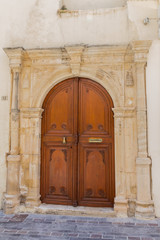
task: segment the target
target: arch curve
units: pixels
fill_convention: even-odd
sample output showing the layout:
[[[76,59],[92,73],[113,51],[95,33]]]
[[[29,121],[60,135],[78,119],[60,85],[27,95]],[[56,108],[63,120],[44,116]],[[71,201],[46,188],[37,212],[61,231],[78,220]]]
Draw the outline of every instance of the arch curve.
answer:
[[[51,89],[56,85],[61,82],[70,78],[79,77],[85,78],[89,79],[98,83],[108,92],[110,96],[113,101],[114,107],[118,107],[121,106],[121,101],[120,94],[117,88],[111,84],[109,80],[107,79],[102,80],[94,75],[90,74],[83,74],[83,73],[78,76],[75,76],[71,74],[67,74],[62,76],[55,77],[55,75],[52,75],[46,82],[45,80],[45,85],[44,85],[39,89],[38,94],[39,95],[35,95],[33,99],[33,104],[35,108],[35,106],[38,108],[42,108],[42,107],[44,100]],[[51,80],[54,79],[54,81]]]

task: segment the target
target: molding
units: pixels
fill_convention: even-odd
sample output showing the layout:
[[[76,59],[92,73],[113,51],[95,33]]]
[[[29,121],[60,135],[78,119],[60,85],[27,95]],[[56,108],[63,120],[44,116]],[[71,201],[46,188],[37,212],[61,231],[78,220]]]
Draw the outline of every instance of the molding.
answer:
[[[9,63],[10,67],[11,68],[13,72],[20,72],[20,67],[21,69],[23,55],[24,49],[20,47],[21,48],[5,48],[3,49],[4,51],[7,55],[9,59]]]
[[[136,163],[137,167],[139,165],[151,165],[152,162],[150,158],[138,158],[140,157],[136,158]]]
[[[96,9],[80,10],[68,10],[70,9],[63,10],[59,9],[57,12],[57,14],[61,17],[78,17],[86,15],[86,16],[89,15],[93,16],[96,15],[102,15],[109,14],[114,11],[119,11],[126,10],[127,8],[127,4],[125,4],[125,6],[116,7],[108,8],[110,7]]]
[[[19,155],[8,155],[7,157],[7,161],[10,162],[20,162],[21,158],[21,156]]]
[[[21,108],[20,110],[20,114],[21,114],[23,118],[41,118],[42,116],[42,112],[43,114],[44,109],[40,108]]]
[[[112,110],[114,113],[114,117],[117,118],[132,118],[136,116],[136,108],[132,107],[131,108],[125,107],[121,107],[117,108],[112,108]]]
[[[150,40],[142,40],[140,41],[132,41],[131,44],[132,49],[134,53],[134,61],[137,63],[142,62],[140,63],[144,62],[147,62],[147,56],[149,51],[150,45],[151,47],[152,41]]]

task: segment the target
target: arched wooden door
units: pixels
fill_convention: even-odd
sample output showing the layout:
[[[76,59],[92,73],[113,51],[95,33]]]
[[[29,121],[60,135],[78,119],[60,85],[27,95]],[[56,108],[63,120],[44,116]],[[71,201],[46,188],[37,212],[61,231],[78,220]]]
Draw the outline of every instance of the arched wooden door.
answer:
[[[41,171],[41,199],[44,203],[86,206],[105,207],[112,207],[113,205],[115,190],[114,157],[114,125],[112,108],[113,104],[111,98],[105,89],[97,83],[88,79],[80,78],[72,78],[64,81],[55,86],[48,94],[43,105],[44,110],[42,120]]]

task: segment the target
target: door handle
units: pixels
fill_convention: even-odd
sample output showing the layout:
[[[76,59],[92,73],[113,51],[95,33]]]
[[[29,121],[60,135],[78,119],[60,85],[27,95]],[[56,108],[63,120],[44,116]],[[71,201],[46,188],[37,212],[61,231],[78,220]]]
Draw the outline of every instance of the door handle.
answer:
[[[64,145],[65,144],[67,143],[66,138],[67,137],[63,137],[62,141]]]

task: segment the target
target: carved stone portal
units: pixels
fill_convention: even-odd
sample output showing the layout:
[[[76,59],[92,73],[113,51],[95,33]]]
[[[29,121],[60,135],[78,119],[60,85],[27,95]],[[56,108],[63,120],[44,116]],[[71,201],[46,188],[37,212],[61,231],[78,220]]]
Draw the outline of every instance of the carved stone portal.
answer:
[[[130,203],[134,203],[135,209],[132,205],[132,215],[139,217],[150,218],[154,217],[154,208],[151,196],[151,178],[150,173],[151,161],[148,157],[147,146],[147,116],[145,84],[145,68],[147,60],[147,55],[151,42],[149,41],[138,41],[131,42],[129,46],[107,46],[91,47],[79,46],[69,47],[62,49],[40,49],[26,50],[21,48],[13,49],[4,49],[10,60],[12,91],[11,95],[12,99],[10,121],[10,139],[11,143],[10,148],[10,153],[7,158],[7,190],[5,194],[5,213],[12,213],[20,211],[20,207],[23,203],[25,209],[33,211],[41,204],[40,199],[40,151],[41,123],[42,105],[46,95],[56,84],[65,79],[77,76],[82,77],[89,78],[101,84],[107,90],[114,102],[115,150],[116,180],[116,192],[114,210],[118,216],[127,216],[131,212]],[[103,195],[103,190],[100,189],[98,194]],[[67,128],[64,122],[61,128]],[[54,185],[50,191],[55,192]],[[91,190],[88,190],[86,194],[91,194]],[[99,124],[98,129],[104,129]],[[61,192],[65,191],[62,185]],[[55,123],[51,128],[56,128]],[[88,124],[88,128],[93,127]]]

